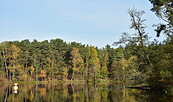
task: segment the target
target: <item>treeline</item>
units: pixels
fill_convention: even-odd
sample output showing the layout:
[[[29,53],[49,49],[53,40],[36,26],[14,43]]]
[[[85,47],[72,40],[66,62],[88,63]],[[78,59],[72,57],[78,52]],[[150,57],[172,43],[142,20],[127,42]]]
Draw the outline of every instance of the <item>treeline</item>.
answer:
[[[79,43],[74,42],[70,43],[67,43],[60,39],[53,39],[49,41],[47,40],[39,42],[35,40],[31,42],[29,40],[17,41],[10,41],[2,42],[0,45],[1,56],[0,57],[0,65],[1,77],[5,77],[9,79],[10,81],[15,80],[51,80],[56,79],[60,80],[64,79],[77,80],[92,79],[96,80],[96,78],[100,78],[104,79],[108,78],[109,72],[108,68],[109,69],[111,69],[112,63],[115,58],[116,53],[122,53],[122,49],[114,49],[109,46],[105,48],[101,49],[99,49],[93,46],[83,45]]]
[[[144,47],[139,44],[138,46],[138,42],[133,43],[133,41],[128,43],[125,47],[112,48],[108,45],[104,48],[98,49],[97,47],[84,45],[75,42],[67,43],[60,39],[53,39],[49,41],[47,40],[39,42],[35,40],[31,42],[29,40],[17,41],[8,41],[0,43],[0,72],[1,78],[7,78],[11,81],[20,80],[20,81],[27,80],[63,80],[67,79],[72,80],[88,80],[92,81],[100,79],[110,79],[114,80],[118,82],[136,82],[140,83],[149,80],[148,79],[152,80],[149,82],[157,81],[161,82],[165,80],[172,80],[173,71],[172,66],[173,68],[173,58],[172,54],[173,50],[173,41],[172,37],[163,44],[155,42],[151,42]],[[155,81],[155,78],[160,79]]]

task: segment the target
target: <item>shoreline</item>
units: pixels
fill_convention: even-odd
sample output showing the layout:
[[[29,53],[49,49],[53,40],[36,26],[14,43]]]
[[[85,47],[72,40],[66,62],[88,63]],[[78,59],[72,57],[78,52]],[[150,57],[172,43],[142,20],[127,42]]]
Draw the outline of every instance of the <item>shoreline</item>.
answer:
[[[72,83],[77,84],[77,83],[81,84],[90,83],[88,84],[93,83],[102,84],[100,83],[105,84],[106,83],[107,84],[111,82],[111,80],[101,80],[95,81],[97,82],[91,81],[87,82],[86,80],[71,80],[73,81],[69,80],[56,80],[54,81],[18,81],[4,82],[0,82],[0,84],[11,84],[15,83],[22,84],[64,84],[62,83],[66,84],[65,83],[69,84]]]

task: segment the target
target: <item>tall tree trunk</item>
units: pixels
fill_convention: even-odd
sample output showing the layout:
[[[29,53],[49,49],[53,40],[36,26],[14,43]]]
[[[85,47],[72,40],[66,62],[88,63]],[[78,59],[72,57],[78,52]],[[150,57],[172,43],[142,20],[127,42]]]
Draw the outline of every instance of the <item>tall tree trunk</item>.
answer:
[[[9,73],[10,75],[9,74],[10,79],[10,83],[12,78],[11,77],[11,72]]]
[[[74,69],[73,71],[71,81],[74,79]]]
[[[6,46],[5,49],[3,49],[3,59],[4,59],[5,71],[6,72],[6,75],[8,79],[8,67],[7,67],[7,60],[6,60],[7,52],[6,52],[7,50],[6,50]],[[4,51],[5,50],[5,51]]]
[[[85,80],[88,80],[88,64],[86,67],[85,79],[86,78]]]

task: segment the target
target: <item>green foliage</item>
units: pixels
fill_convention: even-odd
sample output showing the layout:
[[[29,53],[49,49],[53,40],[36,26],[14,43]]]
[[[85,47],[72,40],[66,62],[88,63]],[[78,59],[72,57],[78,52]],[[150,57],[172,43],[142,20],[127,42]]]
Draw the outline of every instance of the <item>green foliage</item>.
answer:
[[[84,63],[82,58],[79,52],[79,49],[75,47],[73,47],[73,48],[70,54],[71,54],[71,58],[72,68],[72,76],[71,80],[75,79],[74,78],[74,74],[77,73],[83,74],[84,72]]]
[[[148,0],[152,3],[153,7],[152,6],[151,11],[156,12],[154,13],[166,23],[161,23],[155,26],[157,27],[155,31],[157,32],[157,36],[160,36],[161,31],[162,32],[168,35],[169,36],[171,36],[173,33],[173,1],[171,0]]]
[[[100,76],[99,75],[100,69],[100,61],[98,57],[98,53],[95,47],[91,46],[90,49],[90,53],[88,65],[89,70],[88,71],[89,75],[89,79],[94,79],[94,81],[96,81],[96,77]]]
[[[98,57],[98,53],[95,47],[91,46],[90,49],[90,54],[89,67],[94,68],[96,68],[96,70],[100,68],[100,62]]]

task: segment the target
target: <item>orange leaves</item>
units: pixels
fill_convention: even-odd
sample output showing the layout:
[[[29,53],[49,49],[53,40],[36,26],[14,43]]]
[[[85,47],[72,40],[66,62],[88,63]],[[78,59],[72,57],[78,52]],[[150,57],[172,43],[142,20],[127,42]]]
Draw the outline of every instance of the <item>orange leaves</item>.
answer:
[[[46,76],[46,71],[45,70],[41,70],[39,77],[45,78]]]

